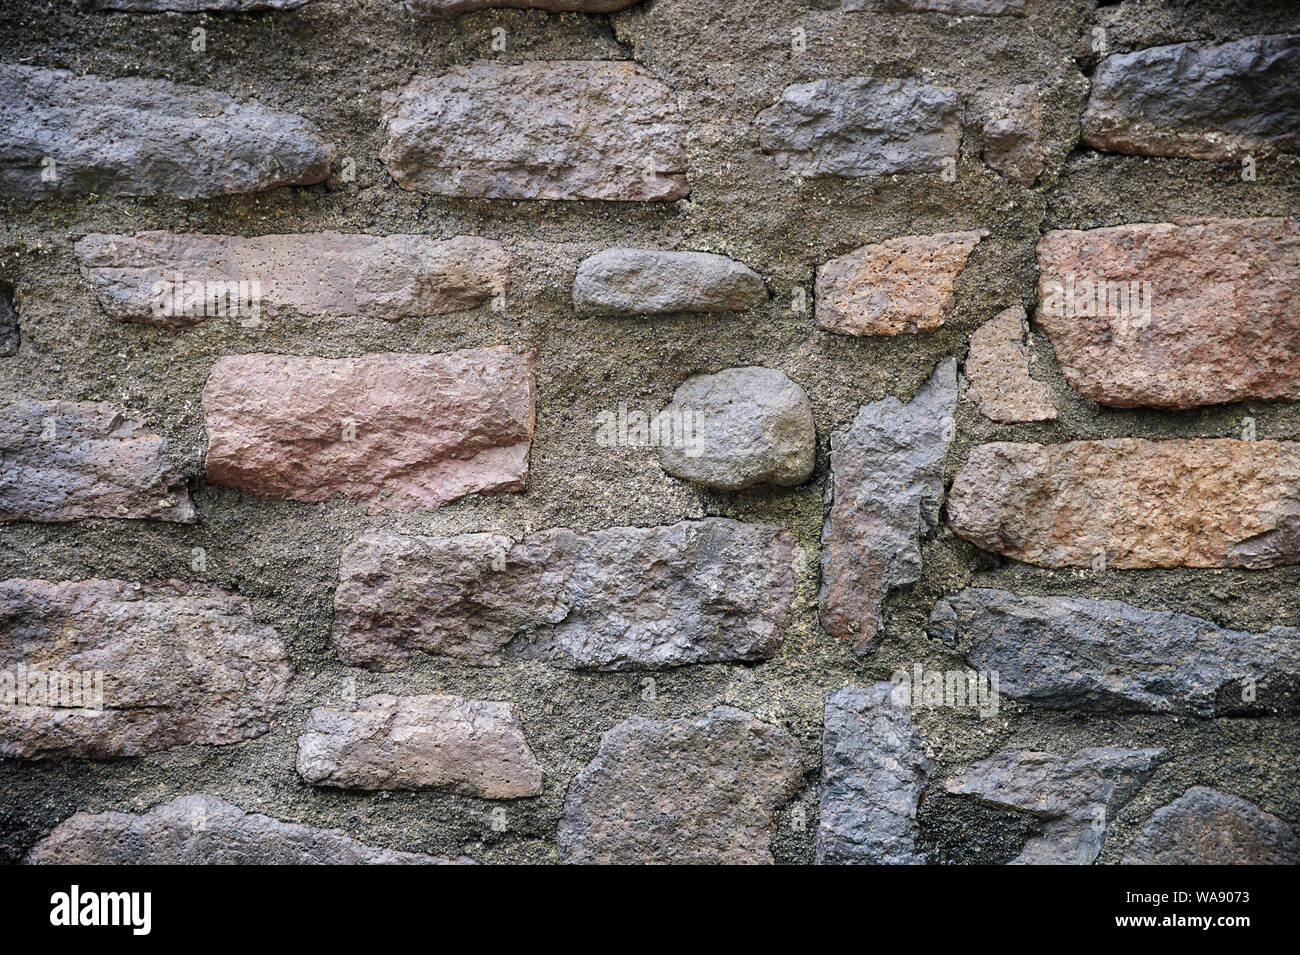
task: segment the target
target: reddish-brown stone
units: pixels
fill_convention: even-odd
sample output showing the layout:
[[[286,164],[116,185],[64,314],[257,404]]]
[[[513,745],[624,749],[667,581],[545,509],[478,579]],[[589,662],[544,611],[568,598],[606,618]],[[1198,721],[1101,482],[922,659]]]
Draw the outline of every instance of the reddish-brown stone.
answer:
[[[1027,327],[1026,314],[1024,308],[1014,307],[1003,311],[972,333],[964,371],[969,381],[967,396],[987,418],[1000,422],[1025,422],[1056,419],[1057,415],[1048,386],[1030,375],[1030,354],[1025,342]]]
[[[267,497],[322,502],[338,494],[368,506],[368,510],[435,508],[464,494],[523,490],[534,421],[534,353],[518,354],[506,345],[433,355],[379,354],[339,359],[253,354],[219,358],[202,393],[208,441],[207,480]]]

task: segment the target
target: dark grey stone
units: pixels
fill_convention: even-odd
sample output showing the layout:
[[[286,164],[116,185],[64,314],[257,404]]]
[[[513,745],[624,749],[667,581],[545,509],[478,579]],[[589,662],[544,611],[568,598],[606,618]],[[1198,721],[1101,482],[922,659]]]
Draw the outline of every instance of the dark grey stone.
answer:
[[[1154,813],[1124,854],[1123,864],[1159,865],[1300,865],[1300,841],[1285,822],[1246,800],[1205,787],[1196,786]]]
[[[0,283],[0,357],[12,357],[18,353],[21,343],[21,335],[18,315],[14,303],[11,289],[4,283]]]

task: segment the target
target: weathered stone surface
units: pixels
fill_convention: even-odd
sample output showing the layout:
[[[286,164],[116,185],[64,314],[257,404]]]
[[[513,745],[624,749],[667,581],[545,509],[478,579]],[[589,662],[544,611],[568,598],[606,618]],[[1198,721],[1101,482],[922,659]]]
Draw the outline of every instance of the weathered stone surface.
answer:
[[[75,0],[77,6],[84,9],[141,12],[199,12],[203,11],[226,12],[241,12],[294,9],[305,4],[310,0]]]
[[[91,517],[147,518],[186,523],[196,520],[185,480],[171,460],[166,440],[150,432],[142,422],[126,418],[115,406],[102,402],[43,401],[24,399],[0,408],[0,522],[16,520],[59,522]]]
[[[1081,145],[1114,152],[1220,160],[1300,150],[1300,35],[1251,36],[1226,43],[1186,43],[1155,47],[1106,57],[1094,72],[1090,98],[1082,120]]]
[[[456,67],[439,77],[416,77],[399,95],[386,97],[387,141],[379,155],[399,185],[408,190],[451,196],[526,199],[672,200],[688,196],[686,126],[671,90],[635,63],[623,61],[531,61],[515,65],[487,61]]]
[[[254,354],[218,358],[202,394],[208,441],[206,465],[207,481],[270,497],[322,502],[339,493],[371,510],[433,508],[466,494],[523,490],[535,415],[534,353],[517,354],[508,345],[431,355],[377,354],[341,359]]]
[[[1171,567],[1270,567],[1300,562],[1300,442],[1221,439],[1164,440],[1112,439],[1048,445],[1000,442],[976,446],[955,479],[948,500],[948,521],[958,534],[985,549],[1044,567],[1100,565],[1116,568]]]
[[[883,79],[852,77],[845,79],[825,79],[787,86],[777,103],[759,113],[756,120],[761,150],[774,156],[777,167],[803,177],[834,176],[853,177],[886,175],[896,173],[938,173],[947,159],[956,162],[961,133],[956,90],[929,86],[912,79]]]
[[[1044,752],[1007,750],[975,764],[962,775],[944,781],[944,787],[949,794],[970,796],[987,805],[1031,814],[1045,823],[1043,834],[1029,838],[1013,864],[1091,864],[1102,850],[1108,821],[1131,799],[1164,757],[1164,749],[1127,749],[1100,747],[1083,749],[1070,758]]]
[[[912,725],[910,708],[895,701],[891,682],[880,682],[866,688],[849,687],[827,694],[825,705],[817,860],[819,864],[923,864],[927,859],[916,850],[918,800],[933,767],[925,754],[923,739]]]
[[[872,12],[934,12],[957,16],[1025,16],[1028,0],[843,0],[843,9],[847,12],[865,11]]]
[[[340,830],[288,823],[250,812],[204,793],[180,797],[140,815],[122,812],[78,813],[62,822],[27,854],[27,864],[188,865],[267,865],[446,864],[471,862],[465,857],[454,860],[375,847],[355,841]]]
[[[972,333],[964,371],[969,383],[966,395],[987,418],[999,422],[1029,422],[1055,419],[1057,415],[1050,389],[1046,384],[1033,378],[1030,373],[1031,356],[1026,344],[1027,318],[1024,308],[1014,307],[1003,311]]]
[[[1181,408],[1251,399],[1300,399],[1300,220],[1283,218],[1244,220],[1214,220],[1193,224],[1139,224],[1083,231],[1048,231],[1037,244],[1040,275],[1035,320],[1049,335],[1067,380],[1079,393],[1108,406]]]
[[[692,377],[677,388],[669,405],[660,413],[681,427],[684,439],[678,444],[661,444],[658,450],[660,464],[669,474],[718,490],[739,490],[763,483],[784,486],[800,485],[811,476],[815,462],[816,436],[811,403],[803,389],[779,370],[759,367],[743,367]]]
[[[446,538],[370,532],[344,551],[335,598],[334,647],[345,662],[388,670],[405,664],[412,649],[470,665],[496,665],[506,656],[540,659],[559,667],[606,670],[650,669],[713,662],[751,662],[770,658],[777,651],[788,623],[793,591],[793,539],[786,530],[715,517],[660,527],[607,529],[584,535],[563,528],[534,533],[518,543],[498,534],[470,534]]]
[[[297,768],[300,775],[312,785],[364,790],[430,789],[491,799],[505,799],[536,795],[542,790],[542,770],[530,748],[513,704],[468,699],[447,695],[400,697],[383,694],[362,699],[355,711],[314,708],[298,742]]]
[[[334,317],[373,316],[392,321],[474,308],[509,287],[508,254],[500,242],[465,235],[441,241],[424,235],[372,235],[329,232],[251,237],[156,232],[134,235],[89,234],[76,244],[82,274],[93,284],[102,307],[114,319],[174,327],[192,325],[214,315],[237,314],[221,297],[222,287],[242,281],[256,284],[258,314],[274,317],[283,311]]]
[[[6,131],[0,147],[0,195],[37,198],[52,194],[71,195],[87,194],[164,195],[187,198],[264,190],[278,186],[316,183],[327,178],[333,150],[322,139],[315,125],[300,116],[268,109],[253,101],[239,103],[222,92],[139,77],[113,79],[20,65],[0,65],[0,127]]]
[[[10,288],[4,283],[0,281],[0,357],[12,357],[18,353],[21,342],[20,325]]]
[[[0,672],[28,674],[27,705],[0,706],[0,756],[39,759],[70,757],[106,758],[138,755],[188,743],[225,744],[256,737],[267,731],[284,701],[293,670],[284,646],[273,628],[253,621],[247,600],[220,590],[192,588],[177,582],[150,586],[116,580],[61,582],[16,579],[0,582]],[[63,692],[61,682],[52,700],[49,691],[53,674],[84,678],[102,672],[102,702],[84,694],[79,700]]]
[[[851,426],[831,438],[831,474],[827,486],[827,509],[822,535],[822,575],[819,610],[822,626],[835,637],[852,640],[855,653],[873,651],[883,632],[883,601],[891,590],[920,580],[922,538],[937,525],[943,490],[943,465],[952,437],[952,418],[956,401],[955,360],[946,359],[908,405],[891,396],[861,407]]]
[[[954,307],[953,285],[977,243],[988,233],[981,230],[921,236],[907,236],[861,247],[819,266],[815,287],[817,324],[828,331],[849,335],[892,335],[933,331],[942,326]]]
[[[990,116],[983,128],[984,147],[983,156],[985,162],[1006,179],[1030,188],[1043,168],[1040,109],[1033,86],[1017,86],[1011,90],[1004,100],[994,105]]]
[[[1179,798],[1155,812],[1124,855],[1123,864],[1159,865],[1300,865],[1300,842],[1286,823],[1247,801],[1206,787],[1197,786],[1189,789]]]
[[[768,293],[762,278],[746,266],[724,256],[700,252],[678,252],[613,247],[580,262],[573,286],[573,303],[584,313],[603,315],[628,315],[682,312],[710,312],[743,310],[767,303]]]
[[[1000,673],[1000,692],[1017,699],[1053,708],[1167,712],[1207,717],[1225,713],[1271,708],[1277,702],[1261,687],[1255,704],[1241,701],[1241,681],[1248,677],[1267,687],[1275,677],[1300,677],[1300,628],[1278,626],[1261,633],[1231,630],[1187,614],[1141,608],[1119,601],[1057,596],[1022,596],[1002,590],[970,588],[940,601],[930,619],[930,634],[964,653],[973,668]],[[1222,705],[1216,699],[1221,690],[1232,690]]]
[[[634,864],[641,863],[704,864],[771,863],[770,843],[775,830],[775,812],[801,788],[803,769],[796,741],[785,730],[725,705],[697,718],[656,721],[637,716],[623,721],[603,736],[596,758],[571,782],[557,836],[561,862],[592,864]]]
[[[404,6],[416,14],[426,16],[452,16],[483,9],[495,8],[538,9],[554,12],[572,11],[590,13],[606,13],[620,11],[633,5],[640,0],[404,0]]]

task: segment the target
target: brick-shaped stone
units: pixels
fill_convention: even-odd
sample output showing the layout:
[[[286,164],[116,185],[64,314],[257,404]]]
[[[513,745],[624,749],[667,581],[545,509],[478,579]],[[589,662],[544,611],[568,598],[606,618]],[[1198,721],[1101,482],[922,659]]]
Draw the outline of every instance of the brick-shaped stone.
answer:
[[[28,853],[27,864],[128,865],[396,865],[470,863],[466,857],[455,859],[395,851],[360,843],[337,829],[326,829],[286,822],[244,810],[209,794],[184,795],[141,814],[121,812],[78,813],[62,822]]]
[[[948,521],[959,535],[985,549],[1044,567],[1146,568],[1151,567],[1270,567],[1300,562],[1300,442],[1262,440],[1208,439],[1170,440],[1110,439],[1049,445],[999,442],[976,446],[955,479],[948,500]]]
[[[1108,406],[1184,408],[1245,400],[1300,400],[1300,220],[1287,218],[1128,225],[1083,231],[1049,231],[1038,241],[1039,281],[1035,321],[1050,337],[1067,381],[1085,396]]]
[[[542,770],[530,747],[513,704],[469,699],[449,695],[397,696],[382,694],[360,700],[355,710],[314,708],[298,741],[297,769],[302,778],[313,785],[359,790],[396,790],[429,789],[490,799],[506,799],[537,795],[542,791]]]
[[[1300,628],[1276,626],[1258,633],[1228,629],[1208,620],[1181,613],[1140,608],[1121,601],[1059,596],[1023,596],[997,589],[970,588],[938,602],[930,621],[930,634],[957,650],[979,671],[1000,674],[1000,693],[1029,703],[1059,709],[1114,712],[1145,711],[1209,717],[1226,713],[1276,710],[1288,701],[1274,696],[1273,687],[1300,679]],[[1246,679],[1255,691],[1249,701],[1242,699]]]
[[[334,646],[344,661],[377,669],[400,668],[415,650],[463,664],[495,666],[507,658],[539,659],[563,668],[607,670],[652,669],[713,662],[753,662],[773,657],[786,631],[793,594],[793,537],[781,528],[710,518],[658,527],[621,527],[582,534],[563,528],[535,533],[518,542],[491,533],[433,537],[371,531],[344,551],[335,597]]]
[[[966,395],[987,418],[999,422],[1027,422],[1056,419],[1057,415],[1049,386],[1030,375],[1031,356],[1027,344],[1027,317],[1024,308],[1014,307],[1003,311],[971,334],[969,352],[963,369],[969,383]]]
[[[226,744],[253,738],[266,732],[281,709],[293,671],[284,645],[273,628],[256,622],[246,599],[218,589],[191,587],[178,583],[147,585],[118,580],[52,581],[15,579],[0,582],[0,699],[15,705],[0,706],[0,756],[34,759],[81,757],[96,759],[139,755],[189,743]]]
[[[202,394],[208,440],[206,465],[207,481],[268,497],[322,502],[337,494],[367,506],[372,513],[387,509],[436,508],[465,494],[523,490],[534,423],[535,387],[532,352],[520,355],[506,345],[431,355],[381,353],[345,359],[254,354],[218,358]]]
[[[6,133],[0,151],[0,195],[34,198],[83,194],[163,195],[184,198],[206,197],[320,182],[328,176],[333,148],[325,143],[315,125],[301,116],[269,109],[253,101],[241,103],[218,91],[140,77],[114,79],[21,65],[0,65],[0,126]]]
[[[762,277],[746,266],[727,257],[710,253],[614,248],[605,250],[581,261],[575,278],[572,295],[575,306],[583,313],[598,315],[631,315],[685,312],[718,312],[743,310],[765,304],[769,298]]]
[[[776,828],[776,813],[802,786],[803,769],[796,741],[789,733],[740,710],[723,706],[700,717],[657,721],[637,716],[623,721],[603,736],[596,757],[570,784],[558,833],[560,861],[585,864],[751,864],[772,863],[770,844]]]
[[[1093,74],[1091,96],[1082,119],[1081,144],[1105,151],[1209,160],[1222,160],[1300,151],[1300,35],[1251,36],[1225,43],[1182,43],[1111,55],[1102,61]]]
[[[1201,786],[1190,788],[1181,796],[1152,815],[1124,855],[1123,864],[1153,865],[1300,865],[1300,841],[1285,822],[1244,799]]]
[[[761,149],[774,157],[777,167],[803,177],[837,176],[846,177],[878,176],[899,173],[939,173],[948,161],[956,162],[961,133],[956,90],[930,86],[913,79],[880,79],[860,76],[843,79],[824,79],[786,86],[777,103],[759,113],[756,120]]]
[[[397,95],[386,97],[387,139],[380,156],[398,184],[408,190],[449,196],[521,199],[673,200],[688,196],[686,127],[673,92],[639,65],[625,61],[530,61],[514,65],[483,61],[454,68],[438,77],[417,77]]]
[[[127,235],[89,234],[75,245],[82,273],[94,286],[101,305],[111,318],[177,328],[213,317],[272,319],[282,312],[333,317],[371,316],[393,321],[475,308],[509,287],[508,254],[500,242],[467,235],[441,240],[421,235],[375,235],[329,232],[251,237],[155,232]]]
[[[844,335],[899,335],[933,331],[943,325],[955,305],[953,285],[979,240],[988,233],[983,230],[918,236],[906,236],[860,247],[818,267],[815,291],[815,316],[818,327]]]
[[[896,698],[892,682],[879,682],[865,688],[847,687],[827,694],[825,703],[817,858],[818,864],[923,864],[927,859],[916,848],[918,801],[934,767],[924,751],[924,740],[912,724],[910,707]]]
[[[852,640],[855,653],[873,651],[883,635],[883,604],[890,591],[920,580],[922,540],[937,526],[943,492],[944,460],[952,439],[952,419],[956,402],[956,361],[946,358],[911,402],[905,405],[893,396],[862,406],[850,427],[831,437],[831,476],[828,482],[826,516],[822,534],[822,576],[819,607],[822,626],[835,637]]]
[[[311,0],[75,0],[76,5],[83,9],[150,13],[161,12],[250,12],[268,10],[287,10],[302,6]]]
[[[19,520],[59,522],[88,518],[144,518],[187,523],[196,520],[185,478],[174,463],[165,439],[151,432],[142,422],[125,417],[114,405],[102,402],[43,401],[24,399],[0,408],[0,522]]]
[[[578,12],[598,14],[616,12],[632,6],[641,0],[405,0],[404,7],[421,16],[453,16],[485,9],[537,9],[552,12]]]

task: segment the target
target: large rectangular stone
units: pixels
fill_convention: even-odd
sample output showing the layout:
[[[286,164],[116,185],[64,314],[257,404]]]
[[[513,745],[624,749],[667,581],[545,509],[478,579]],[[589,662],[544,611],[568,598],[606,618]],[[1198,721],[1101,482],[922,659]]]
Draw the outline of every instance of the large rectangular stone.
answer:
[[[1037,244],[1039,268],[1037,324],[1048,333],[1069,384],[1085,396],[1108,406],[1182,408],[1245,400],[1300,400],[1300,223],[1294,218],[1215,220],[1190,224],[1141,224],[1089,230],[1047,231]]]
[[[15,579],[0,582],[0,704],[0,756],[39,759],[70,757],[105,758],[138,755],[188,743],[226,744],[265,734],[282,706],[294,668],[275,629],[256,622],[246,599],[218,589],[189,588],[179,583],[151,586],[119,580],[52,581]]]
[[[252,317],[274,317],[282,311],[333,317],[372,316],[391,321],[474,308],[509,287],[508,254],[500,242],[467,235],[441,240],[421,235],[374,235],[331,232],[249,237],[155,231],[132,236],[91,233],[75,245],[82,273],[94,286],[101,305],[112,318],[172,327],[191,325],[217,315],[244,318],[251,305],[240,298],[232,308],[230,294],[250,291]],[[230,286],[247,283],[241,290]]]
[[[264,190],[278,186],[316,183],[328,177],[333,148],[325,143],[315,125],[300,116],[269,109],[253,101],[241,104],[222,92],[140,77],[114,79],[30,66],[0,64],[0,128],[5,131],[0,148],[0,195],[39,198],[51,194],[74,195],[88,194],[163,195],[188,198]]]
[[[523,490],[535,415],[534,353],[516,354],[508,345],[431,355],[385,353],[342,359],[255,354],[218,358],[202,394],[208,440],[206,470],[208,481],[269,497],[322,502],[337,494],[368,506],[368,510],[435,508],[465,494]]]
[[[998,442],[975,447],[954,481],[948,500],[948,521],[959,535],[987,550],[1045,567],[1269,567],[1300,562],[1300,442],[1266,440],[1204,439],[1177,440],[1111,439],[1050,445]]]
[[[671,90],[636,63],[620,61],[530,61],[515,65],[485,61],[457,67],[438,77],[417,77],[397,95],[386,96],[387,140],[379,156],[404,189],[449,196],[526,199],[672,200],[688,196],[686,126]]]
[[[607,529],[584,535],[562,528],[536,533],[517,543],[495,533],[428,538],[376,530],[344,551],[335,598],[334,646],[344,661],[379,669],[401,667],[414,650],[468,665],[498,665],[505,657],[539,659],[564,668],[608,670],[648,669],[714,662],[753,662],[773,656],[787,628],[793,592],[793,537],[781,528],[710,518],[659,527]]]

